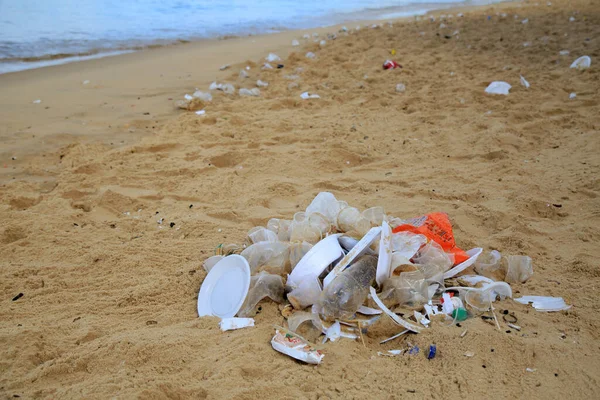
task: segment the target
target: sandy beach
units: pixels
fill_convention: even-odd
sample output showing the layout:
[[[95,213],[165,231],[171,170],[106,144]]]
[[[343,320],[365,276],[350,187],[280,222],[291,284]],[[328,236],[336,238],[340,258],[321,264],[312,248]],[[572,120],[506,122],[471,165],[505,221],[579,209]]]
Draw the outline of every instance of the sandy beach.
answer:
[[[434,12],[435,21],[411,18],[372,28],[349,23],[347,36],[336,27],[185,44],[78,63],[0,75],[0,291],[0,395],[4,398],[189,398],[284,399],[371,398],[500,399],[599,398],[600,260],[600,139],[600,5],[590,0],[503,3],[479,8]],[[222,333],[217,318],[197,318],[197,293],[206,274],[201,264],[223,243],[242,243],[250,227],[263,226],[273,217],[289,219],[324,190],[360,209],[382,205],[387,213],[404,219],[442,210],[450,215],[458,245],[531,256],[535,274],[527,283],[512,285],[515,295],[563,296],[571,310],[545,314],[508,299],[495,305],[515,313],[522,331],[499,329],[478,317],[463,322],[461,327],[433,327],[420,334],[382,345],[378,343],[399,331],[389,319],[382,319],[361,341],[341,340],[326,345],[324,362],[318,366],[304,365],[272,350],[273,325],[285,323],[277,304],[265,299],[251,329]],[[256,98],[213,92],[203,116],[176,108],[175,101],[198,88],[203,91],[215,80],[251,90],[259,79],[269,83]],[[435,342],[438,357],[379,357],[376,352],[398,348],[407,340],[423,349]],[[484,93],[491,81],[505,81],[513,85],[508,96]],[[265,57],[272,52],[282,57],[283,69],[261,70]],[[592,57],[591,68],[581,71],[568,67],[583,54]],[[302,35],[336,33],[323,47]],[[382,70],[385,59],[397,60],[402,69]],[[318,94],[320,99],[300,99],[305,91]],[[520,75],[532,85],[528,89],[520,84]],[[248,65],[248,79],[237,76]]]

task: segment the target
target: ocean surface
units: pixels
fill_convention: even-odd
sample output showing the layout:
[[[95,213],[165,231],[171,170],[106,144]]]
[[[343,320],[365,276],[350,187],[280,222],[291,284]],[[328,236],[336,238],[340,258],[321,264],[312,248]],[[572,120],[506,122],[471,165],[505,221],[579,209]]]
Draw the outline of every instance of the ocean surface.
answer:
[[[205,0],[0,0],[0,73],[9,72],[119,54],[154,46],[166,45],[178,42],[226,36],[272,33],[288,29],[311,28],[364,19],[390,19],[422,14],[429,10],[461,5],[485,4],[495,2],[491,0],[471,0],[465,1],[445,0]]]

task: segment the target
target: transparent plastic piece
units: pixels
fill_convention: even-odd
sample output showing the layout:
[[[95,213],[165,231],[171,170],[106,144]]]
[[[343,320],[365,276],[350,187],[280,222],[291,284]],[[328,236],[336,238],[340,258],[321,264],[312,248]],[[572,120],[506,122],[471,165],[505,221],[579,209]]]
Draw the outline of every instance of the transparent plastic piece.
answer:
[[[289,244],[282,242],[259,242],[248,247],[242,251],[240,255],[244,257],[248,261],[252,274],[264,270],[281,274],[286,273],[289,256]]]
[[[320,192],[313,200],[310,205],[306,209],[306,214],[309,215],[315,213],[317,213],[325,217],[325,218],[330,225],[335,225],[337,218],[342,206],[347,203],[338,201],[332,193],[326,192]]]
[[[278,241],[277,233],[264,227],[253,227],[248,233],[248,236],[253,244],[261,242],[274,242]]]
[[[398,305],[410,308],[419,308],[429,300],[429,287],[423,273],[418,271],[403,272],[398,276],[394,276],[385,281],[383,285],[383,289],[381,297],[387,305],[391,306]]]
[[[254,315],[256,305],[263,299],[267,297],[278,303],[284,303],[284,285],[281,276],[267,273],[263,271],[251,278],[250,288],[243,304],[237,315],[241,317],[250,317]]]
[[[413,259],[414,263],[422,265],[435,265],[441,268],[444,272],[450,269],[454,262],[454,255],[446,253],[444,251],[439,244],[433,241],[431,241],[423,247]]]
[[[267,225],[267,229],[268,229],[276,233],[279,240],[283,242],[289,241],[290,237],[290,233],[289,230],[292,222],[293,221],[273,218],[268,221]]]
[[[291,243],[289,247],[289,258],[291,269],[293,270],[300,260],[309,252],[313,245],[307,242],[303,242],[299,243]]]
[[[372,207],[363,211],[362,215],[369,223],[373,227],[377,226],[381,226],[386,217],[383,207],[378,206]]]
[[[502,267],[501,258],[502,258],[501,253],[495,250],[493,250],[488,253],[481,254],[474,266],[475,270],[478,274],[494,280],[504,280],[506,272]]]
[[[321,295],[322,291],[321,285],[319,281],[316,277],[304,277],[295,289],[294,289],[286,296],[294,308],[300,310],[317,303]]]
[[[528,279],[532,277],[533,273],[532,260],[529,256],[513,256],[507,256],[507,271],[505,279],[505,282],[512,283],[525,283]]]
[[[322,293],[320,301],[321,308],[320,312],[326,320],[343,319],[351,319],[358,309],[364,302],[369,292],[369,289],[375,277],[377,265],[377,257],[366,255],[357,259],[357,261],[338,275],[326,288]]]

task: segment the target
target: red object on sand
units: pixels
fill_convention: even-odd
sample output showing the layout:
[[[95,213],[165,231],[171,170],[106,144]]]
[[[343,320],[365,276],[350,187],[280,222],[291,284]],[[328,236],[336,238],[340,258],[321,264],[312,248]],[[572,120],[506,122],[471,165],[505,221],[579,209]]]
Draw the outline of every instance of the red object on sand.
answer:
[[[402,66],[395,61],[391,60],[386,60],[383,65],[383,67],[385,70],[398,68],[402,68]]]

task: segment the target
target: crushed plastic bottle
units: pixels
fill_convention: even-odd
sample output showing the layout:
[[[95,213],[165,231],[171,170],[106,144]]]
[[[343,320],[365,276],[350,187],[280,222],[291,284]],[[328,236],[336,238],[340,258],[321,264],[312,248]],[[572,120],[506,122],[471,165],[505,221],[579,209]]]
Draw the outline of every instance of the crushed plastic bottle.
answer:
[[[357,261],[338,275],[325,289],[321,295],[320,304],[320,312],[326,320],[343,319],[351,319],[356,312],[366,299],[372,282],[375,278],[377,263],[377,258],[370,255],[366,255],[357,259]]]

